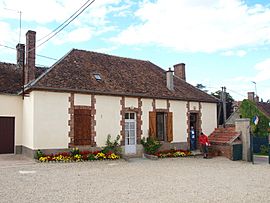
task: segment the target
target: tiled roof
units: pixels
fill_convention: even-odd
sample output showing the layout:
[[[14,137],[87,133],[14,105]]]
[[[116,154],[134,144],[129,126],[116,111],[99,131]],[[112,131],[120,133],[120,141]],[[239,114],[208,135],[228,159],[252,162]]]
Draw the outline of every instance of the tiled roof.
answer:
[[[210,142],[210,143],[215,144],[229,144],[235,141],[240,135],[240,133],[235,131],[235,127],[227,127],[225,128],[217,128],[210,134],[208,138]]]
[[[270,118],[270,103],[262,102],[257,102],[257,105],[260,110],[261,111],[268,117]]]
[[[85,92],[101,94],[136,96],[156,98],[168,98],[182,100],[216,102],[217,100],[211,96],[180,79],[174,76],[174,86],[175,91],[171,91],[167,89],[165,71],[151,62],[147,61],[133,59],[114,56],[93,52],[74,49],[59,61],[45,74],[40,77],[29,89],[39,89],[59,91],[70,91]],[[93,74],[99,74],[102,80],[96,80]]]
[[[16,64],[0,62],[0,93],[9,94],[16,94],[21,91],[22,81],[22,68],[19,68]],[[36,77],[37,77],[43,73],[46,69],[47,68],[37,67],[36,68]]]

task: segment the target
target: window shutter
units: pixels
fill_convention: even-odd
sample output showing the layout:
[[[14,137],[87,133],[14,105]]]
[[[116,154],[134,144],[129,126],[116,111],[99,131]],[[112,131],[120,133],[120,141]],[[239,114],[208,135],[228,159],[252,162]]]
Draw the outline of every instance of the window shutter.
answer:
[[[173,123],[172,112],[168,112],[167,119],[167,140],[168,142],[172,142],[173,140]]]
[[[156,112],[149,112],[149,137],[156,138],[156,133],[157,135],[156,130]]]

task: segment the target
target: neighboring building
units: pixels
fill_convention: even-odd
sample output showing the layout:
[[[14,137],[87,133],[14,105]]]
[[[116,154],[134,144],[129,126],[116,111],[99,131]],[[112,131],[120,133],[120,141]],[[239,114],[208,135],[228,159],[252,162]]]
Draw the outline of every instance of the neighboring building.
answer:
[[[248,96],[247,99],[255,104],[257,109],[264,115],[269,119],[270,119],[270,103],[265,102],[261,102],[260,103],[258,95],[256,97],[254,92],[247,92]],[[228,119],[227,118],[226,125],[234,125],[236,119],[242,118],[241,112],[240,111],[240,107],[242,104],[242,102],[235,102],[234,105],[234,111]]]
[[[24,49],[17,49],[18,65],[12,64],[0,63],[0,72],[7,72],[0,75],[0,128],[5,129],[5,134],[0,129],[0,149],[8,145],[10,150],[0,152],[1,153],[22,153],[32,155],[35,150],[40,149],[52,151],[63,150],[76,146],[86,148],[104,146],[108,133],[114,139],[117,135],[121,135],[121,143],[126,154],[138,154],[141,150],[140,141],[142,137],[152,136],[161,141],[169,148],[180,148],[185,149],[189,148],[190,125],[194,126],[198,133],[202,131],[209,135],[217,126],[217,100],[213,97],[187,83],[185,73],[185,64],[174,65],[174,71],[165,71],[151,62],[74,49],[47,70],[35,68],[35,32],[28,30],[26,44],[25,87],[23,92],[21,87],[22,69],[23,63]]]

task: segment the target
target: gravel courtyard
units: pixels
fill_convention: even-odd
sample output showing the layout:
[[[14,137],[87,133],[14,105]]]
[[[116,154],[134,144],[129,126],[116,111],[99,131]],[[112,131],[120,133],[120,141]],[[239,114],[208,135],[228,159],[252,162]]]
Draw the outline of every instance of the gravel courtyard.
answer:
[[[36,163],[32,160],[4,161],[0,159],[0,203],[23,202],[102,202],[214,202],[270,202],[270,165],[266,164],[253,164],[240,161],[234,162],[221,157],[205,160],[200,157],[196,158],[177,158],[165,159],[154,161],[146,159],[132,159],[128,162],[123,160],[113,161],[101,161],[77,163]]]

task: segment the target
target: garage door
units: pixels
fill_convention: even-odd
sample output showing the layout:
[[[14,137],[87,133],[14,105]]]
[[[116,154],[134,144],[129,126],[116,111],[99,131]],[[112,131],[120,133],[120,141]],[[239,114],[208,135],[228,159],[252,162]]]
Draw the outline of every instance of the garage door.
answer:
[[[13,117],[0,117],[0,154],[9,153],[14,153],[14,124],[15,118]]]

